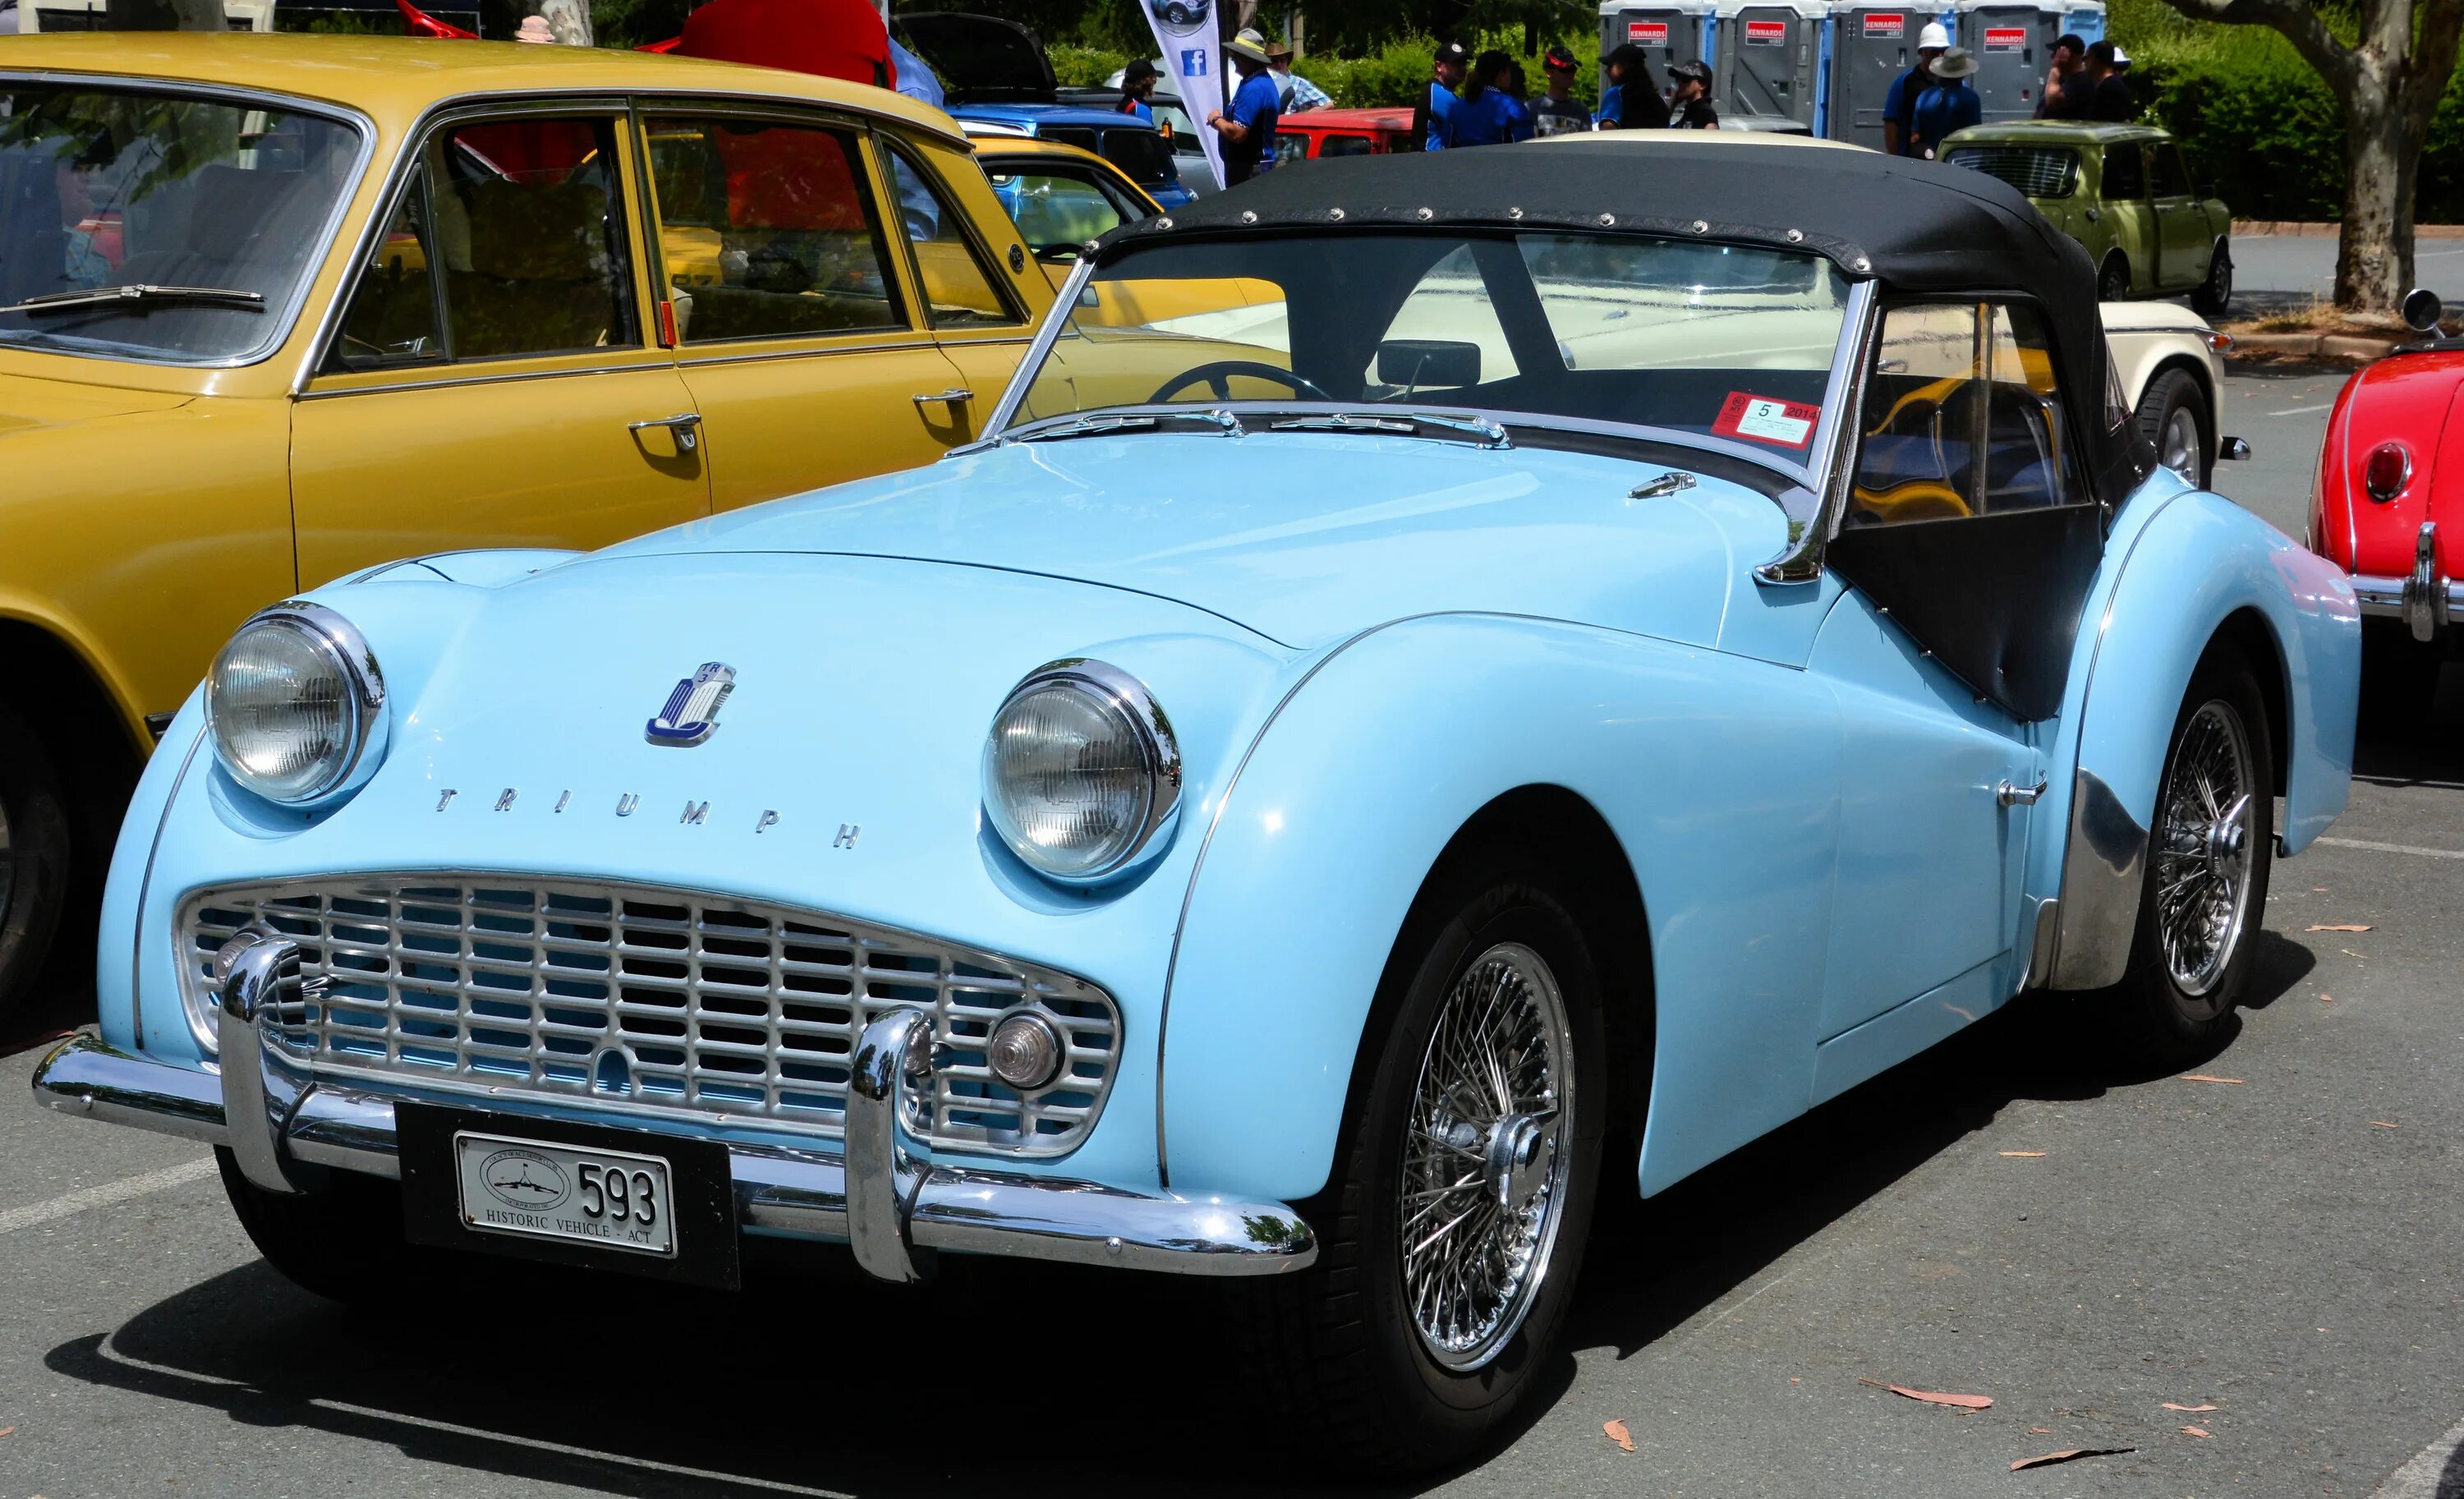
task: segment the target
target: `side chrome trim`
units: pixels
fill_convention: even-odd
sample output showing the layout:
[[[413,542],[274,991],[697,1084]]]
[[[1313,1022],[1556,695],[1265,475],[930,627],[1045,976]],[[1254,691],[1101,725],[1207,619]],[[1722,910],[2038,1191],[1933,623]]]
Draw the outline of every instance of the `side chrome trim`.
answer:
[[[741,349],[737,351],[686,356],[684,351],[696,346],[690,343],[679,345],[675,364],[680,368],[695,368],[732,364],[766,363],[789,359],[825,359],[879,353],[934,349],[939,345],[932,338],[919,336],[913,328],[883,330],[908,336],[886,342],[863,342],[862,334],[850,334],[821,346],[786,348]]]
[[[1792,533],[1782,553],[1751,569],[1756,582],[1765,584],[1793,584],[1814,582],[1821,576],[1825,550],[1844,513],[1855,470],[1856,449],[1867,376],[1872,364],[1880,325],[1876,282],[1867,278],[1852,283],[1838,348],[1825,391],[1823,415],[1815,441],[1823,460],[1815,488],[1819,502],[1815,517]]]
[[[652,351],[646,351],[620,362],[603,362],[547,370],[488,371],[483,364],[451,364],[432,367],[468,371],[430,379],[397,381],[371,385],[301,390],[293,397],[300,402],[344,399],[357,396],[398,394],[420,390],[635,372],[658,372],[673,369],[673,363]]]
[[[2018,987],[2023,992],[2044,987],[2051,978],[2058,934],[2058,916],[2059,901],[2056,898],[2043,898],[2035,902],[2035,910],[2029,935],[2029,962]]]
[[[143,945],[147,923],[145,913],[162,837],[196,756],[210,736],[210,728],[201,721],[198,734],[186,753],[166,795],[147,852],[139,889],[132,944],[130,978],[131,1038],[140,1048],[143,1044],[142,997],[144,989],[143,974]]]
[[[2070,836],[2065,855],[2055,952],[2047,986],[2063,990],[2097,989],[2120,981],[2126,971],[2138,919],[2149,836],[2101,778],[2082,766],[2075,772]]]
[[[1047,354],[1073,315],[1080,297],[1095,267],[1092,257],[1083,254],[1058,293],[1043,325],[1037,329],[1001,396],[985,420],[981,436],[976,442],[954,448],[944,456],[955,456],[1000,443]]]

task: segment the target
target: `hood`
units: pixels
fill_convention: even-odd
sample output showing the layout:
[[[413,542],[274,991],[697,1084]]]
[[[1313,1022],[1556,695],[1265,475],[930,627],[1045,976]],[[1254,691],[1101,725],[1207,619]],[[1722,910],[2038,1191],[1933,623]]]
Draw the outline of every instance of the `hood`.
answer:
[[[891,23],[902,44],[930,63],[946,83],[954,100],[1049,100],[1055,97],[1056,77],[1045,50],[1033,32],[1015,22],[990,16],[958,12],[919,12],[896,16]]]
[[[187,395],[70,382],[17,375],[0,375],[0,439],[41,429],[70,426],[134,413],[171,410],[194,399]]]
[[[1540,449],[1479,452],[1461,445],[1352,434],[1134,435],[1012,444],[716,518],[642,539],[603,555],[778,552],[906,558],[1066,578],[1181,602],[1295,649],[1315,649],[1375,624],[1430,612],[1483,611],[1564,619],[1705,646],[1716,644],[1729,591],[1747,567],[1782,550],[1787,520],[1771,499],[1707,474],[1676,495],[1636,500],[1628,492],[1667,466]]]

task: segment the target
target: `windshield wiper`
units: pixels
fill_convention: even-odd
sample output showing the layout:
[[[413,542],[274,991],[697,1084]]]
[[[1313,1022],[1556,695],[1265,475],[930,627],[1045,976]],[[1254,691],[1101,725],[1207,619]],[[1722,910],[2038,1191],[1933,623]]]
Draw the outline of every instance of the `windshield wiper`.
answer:
[[[1479,438],[1477,446],[1493,450],[1509,449],[1512,445],[1503,426],[1483,418],[1416,412],[1399,414],[1338,412],[1321,415],[1306,415],[1271,422],[1270,429],[1280,430],[1373,431],[1418,435],[1425,428]]]
[[[0,309],[0,313],[38,313],[104,305],[117,302],[137,303],[173,301],[219,303],[251,310],[262,310],[265,299],[262,294],[244,290],[142,283],[85,289],[38,296]]]
[[[1024,432],[1003,439],[1016,442],[1029,442],[1154,429],[1167,421],[1190,421],[1203,423],[1235,437],[1244,433],[1238,417],[1226,410],[1210,408],[1182,411],[1161,411],[1138,413],[1099,413],[1080,416],[1071,421]]]

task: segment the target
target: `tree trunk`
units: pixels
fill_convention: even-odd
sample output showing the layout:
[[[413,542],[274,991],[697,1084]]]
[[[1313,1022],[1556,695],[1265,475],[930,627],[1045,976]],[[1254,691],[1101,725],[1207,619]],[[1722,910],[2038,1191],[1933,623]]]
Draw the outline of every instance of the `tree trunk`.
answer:
[[[2354,89],[2345,100],[2347,178],[2343,201],[2334,297],[2336,306],[2344,313],[2392,320],[2413,273],[2412,187],[2421,150],[2384,61],[2365,55]]]

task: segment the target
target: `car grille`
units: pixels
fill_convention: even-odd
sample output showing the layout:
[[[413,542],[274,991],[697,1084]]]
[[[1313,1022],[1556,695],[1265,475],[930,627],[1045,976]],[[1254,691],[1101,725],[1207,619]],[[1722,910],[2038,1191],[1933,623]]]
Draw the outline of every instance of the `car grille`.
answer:
[[[745,1117],[831,1138],[841,1135],[851,1051],[867,1023],[898,1006],[927,1010],[942,1049],[933,1089],[909,1088],[909,1129],[934,1144],[1045,1157],[1072,1150],[1092,1127],[1118,1066],[1119,1011],[1102,989],[1057,971],[844,917],[657,887],[471,874],[355,876],[210,890],[188,895],[178,914],[186,1002],[205,1036],[216,951],[250,922],[261,922],[299,943],[307,1002],[281,1017],[278,1040],[318,1073],[385,1075],[425,1087],[563,1095],[614,1111]],[[999,1017],[1032,1003],[1067,1038],[1067,1061],[1051,1086],[1023,1097],[990,1076],[983,1050]]]
[[[2061,147],[2015,145],[1971,145],[1955,147],[1947,157],[1949,164],[1976,170],[2003,181],[2029,197],[2049,199],[2068,197],[2072,191],[2078,158],[2073,150]]]

